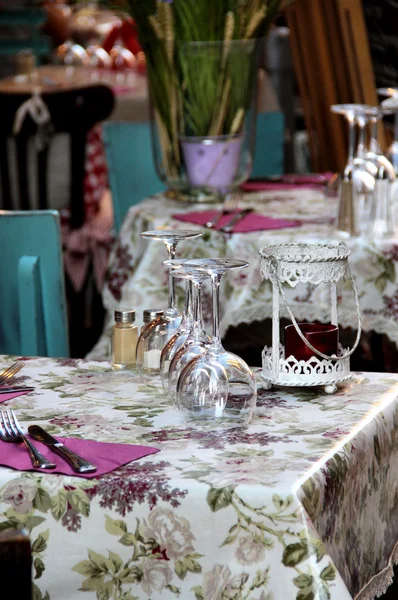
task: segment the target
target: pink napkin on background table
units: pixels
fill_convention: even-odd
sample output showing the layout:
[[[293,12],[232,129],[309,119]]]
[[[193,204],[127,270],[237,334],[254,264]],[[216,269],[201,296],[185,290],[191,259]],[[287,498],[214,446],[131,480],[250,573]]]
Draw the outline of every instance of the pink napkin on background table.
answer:
[[[272,230],[299,226],[301,222],[296,220],[277,219],[257,214],[253,212],[246,215],[238,222],[233,231],[235,233],[240,233],[267,230]],[[181,221],[203,225],[213,220],[220,211],[218,210],[208,210],[204,211],[196,211],[185,213],[173,214],[172,217]],[[231,220],[233,213],[231,213],[223,216],[214,229],[219,230]]]
[[[159,449],[145,446],[100,442],[92,440],[86,440],[75,438],[62,438],[57,436],[57,440],[64,443],[67,447],[78,455],[97,466],[97,471],[93,473],[82,474],[76,473],[62,457],[54,453],[46,446],[27,435],[27,436],[45,457],[57,465],[56,469],[44,470],[33,468],[27,449],[23,443],[7,443],[0,440],[0,464],[21,471],[38,471],[49,474],[54,473],[91,479],[97,478],[137,459],[159,452]]]
[[[240,186],[241,190],[245,192],[272,191],[283,190],[288,190],[300,188],[317,188],[325,186],[334,176],[334,173],[330,172],[324,172],[326,173],[308,174],[301,174],[283,175],[269,178],[248,180]]]

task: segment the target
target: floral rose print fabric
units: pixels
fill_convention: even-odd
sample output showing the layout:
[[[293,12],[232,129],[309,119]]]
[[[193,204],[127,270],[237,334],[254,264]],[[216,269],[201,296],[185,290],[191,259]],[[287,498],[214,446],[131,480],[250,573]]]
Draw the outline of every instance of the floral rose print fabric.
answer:
[[[34,392],[9,401],[24,426],[38,422],[54,435],[84,437],[115,442],[149,444],[162,450],[97,479],[88,480],[40,472],[19,472],[0,466],[0,530],[23,525],[31,534],[35,600],[132,600],[136,599],[233,600],[291,600],[372,598],[365,588],[372,579],[382,589],[389,583],[389,561],[398,540],[398,437],[398,375],[354,374],[353,379],[331,397],[312,390],[262,390],[259,379],[259,401],[254,418],[248,428],[190,429],[163,396],[160,382],[142,383],[135,374],[111,372],[106,362],[29,359],[23,371],[24,382],[34,385]],[[2,357],[5,365],[13,359]]]

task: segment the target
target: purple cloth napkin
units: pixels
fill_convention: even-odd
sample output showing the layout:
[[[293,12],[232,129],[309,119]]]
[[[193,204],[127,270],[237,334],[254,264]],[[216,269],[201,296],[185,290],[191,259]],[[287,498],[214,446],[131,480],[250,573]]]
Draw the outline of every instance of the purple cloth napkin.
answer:
[[[299,226],[302,222],[295,220],[277,219],[257,214],[253,212],[246,215],[238,222],[233,231],[235,233],[251,232],[265,230],[272,230]],[[181,221],[193,223],[200,225],[204,225],[208,222],[212,221],[220,211],[214,210],[207,210],[205,211],[195,211],[187,213],[173,214],[173,218]],[[231,213],[222,217],[214,229],[220,230],[224,226],[231,220],[233,214]]]
[[[0,403],[2,403],[4,402],[28,393],[30,393],[26,391],[20,391],[22,392],[17,392],[0,394]]]
[[[92,440],[86,440],[75,438],[65,438],[57,437],[57,439],[78,455],[97,466],[97,471],[93,473],[82,474],[76,473],[62,457],[54,453],[46,446],[26,435],[44,456],[57,465],[56,469],[50,470],[42,470],[33,468],[27,449],[23,443],[7,443],[0,440],[0,464],[21,471],[40,471],[48,474],[55,473],[92,479],[97,478],[139,458],[159,452],[159,449],[145,446],[111,443],[105,443]]]
[[[303,174],[283,175],[279,177],[260,179],[249,180],[241,185],[242,191],[247,192],[269,191],[286,190],[301,188],[317,188],[322,187],[328,183],[335,175],[331,172],[324,172],[326,173],[310,174]]]

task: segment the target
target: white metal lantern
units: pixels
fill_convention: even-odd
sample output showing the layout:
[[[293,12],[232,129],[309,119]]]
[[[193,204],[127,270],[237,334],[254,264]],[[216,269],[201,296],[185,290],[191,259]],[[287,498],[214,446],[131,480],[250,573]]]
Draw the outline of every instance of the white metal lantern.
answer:
[[[272,333],[272,347],[265,347],[262,354],[262,377],[267,387],[274,385],[285,386],[323,386],[326,393],[334,393],[337,389],[337,384],[350,379],[350,357],[358,345],[361,333],[361,323],[357,292],[348,261],[350,251],[344,243],[333,245],[294,243],[266,247],[260,250],[261,260],[261,273],[263,280],[271,280],[273,292]],[[284,283],[293,288],[299,283],[309,283],[316,286],[322,283],[330,284],[331,325],[338,326],[337,283],[345,279],[350,279],[356,303],[357,323],[357,335],[353,348],[343,349],[340,345],[337,355],[328,356],[315,348],[303,335],[288,303],[283,287]],[[280,343],[280,305],[283,301],[294,327],[302,342],[314,353],[309,360],[298,360],[293,356],[285,357],[285,348]]]

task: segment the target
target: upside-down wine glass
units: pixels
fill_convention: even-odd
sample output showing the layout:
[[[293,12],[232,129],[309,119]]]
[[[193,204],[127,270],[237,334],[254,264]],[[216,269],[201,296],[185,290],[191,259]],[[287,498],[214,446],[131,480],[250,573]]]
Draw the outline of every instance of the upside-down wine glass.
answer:
[[[365,160],[372,162],[377,167],[378,171],[376,178],[379,177],[384,176],[391,181],[395,180],[396,176],[395,175],[394,167],[387,157],[383,154],[379,144],[378,137],[379,124],[384,115],[388,115],[393,113],[393,110],[386,108],[381,105],[373,110],[369,113],[370,119],[370,134],[369,149],[365,154]]]
[[[164,393],[168,396],[168,381],[169,367],[172,359],[175,353],[187,338],[192,328],[193,323],[192,302],[192,282],[185,272],[183,266],[187,259],[175,259],[164,261],[162,264],[171,270],[171,275],[175,278],[185,280],[185,304],[180,325],[166,343],[162,350],[160,360],[160,374]]]
[[[396,178],[394,168],[391,162],[383,155],[378,142],[378,127],[383,116],[392,113],[391,109],[380,106],[369,111],[371,130],[369,148],[365,155],[365,159],[373,163],[377,169],[375,180],[375,187],[371,199],[366,208],[365,220],[368,224],[364,233],[372,239],[392,236],[395,231],[395,227],[392,200],[391,195],[391,184]]]
[[[361,119],[365,114],[367,110],[372,111],[374,107],[368,105],[354,104],[338,104],[330,106],[333,113],[342,115],[347,119],[349,130],[348,157],[343,176],[345,181],[353,180],[356,188],[361,191],[372,191],[374,186],[374,168],[372,164],[367,164],[363,157],[365,151],[364,140],[366,120]],[[358,125],[359,129],[357,152],[355,156],[355,126]],[[369,119],[370,115],[365,118]]]
[[[234,426],[247,424],[252,416],[257,398],[256,385],[253,374],[248,366],[240,357],[225,350],[222,346],[219,327],[220,294],[219,290],[222,276],[228,271],[247,267],[248,263],[239,259],[217,258],[186,262],[187,267],[192,266],[208,274],[212,282],[213,312],[213,335],[212,340],[206,351],[189,362],[181,372],[177,384],[177,406],[191,426],[209,423],[213,426]]]
[[[386,98],[388,99],[382,102],[382,107],[395,108],[394,113],[395,113],[394,122],[394,138],[392,143],[387,151],[387,157],[393,165],[395,172],[396,176],[398,176],[398,107],[396,101],[398,104],[398,87],[390,87],[388,88],[380,88],[376,91],[382,96],[388,97]]]
[[[184,367],[194,358],[205,352],[211,340],[207,334],[204,326],[202,314],[202,303],[201,292],[204,281],[210,277],[208,274],[189,266],[185,262],[184,266],[187,276],[191,278],[193,286],[193,316],[194,320],[192,329],[184,342],[174,355],[169,367],[168,378],[168,393],[174,404],[176,404],[176,394],[177,382],[180,374]]]
[[[348,191],[353,195],[357,224],[362,229],[363,227],[364,217],[369,205],[368,196],[373,193],[375,185],[375,176],[378,170],[372,162],[365,160],[365,126],[370,117],[368,113],[366,117],[366,111],[371,111],[375,108],[369,105],[353,104],[340,104],[330,106],[333,113],[345,116],[348,123],[349,129],[348,159],[343,174],[343,181],[340,188],[340,201],[342,201]],[[357,124],[359,131],[356,155],[354,150],[355,144],[355,128]]]
[[[356,155],[354,159],[354,163],[353,180],[358,194],[364,194],[366,197],[373,192],[375,183],[375,177],[377,173],[377,168],[372,161],[366,160],[366,154],[367,150],[365,140],[366,128],[372,117],[378,117],[378,110],[376,107],[360,105],[361,109],[355,114],[355,119],[358,129],[358,142]]]
[[[169,268],[168,283],[168,307],[161,317],[147,324],[143,329],[137,343],[136,360],[137,368],[141,375],[145,375],[151,377],[158,375],[160,370],[160,358],[163,347],[179,326],[181,321],[181,315],[176,305],[175,282]],[[141,236],[146,239],[161,241],[165,244],[169,256],[169,260],[175,259],[176,246],[182,240],[199,237],[203,234],[194,230],[177,230],[157,230],[142,232]]]

